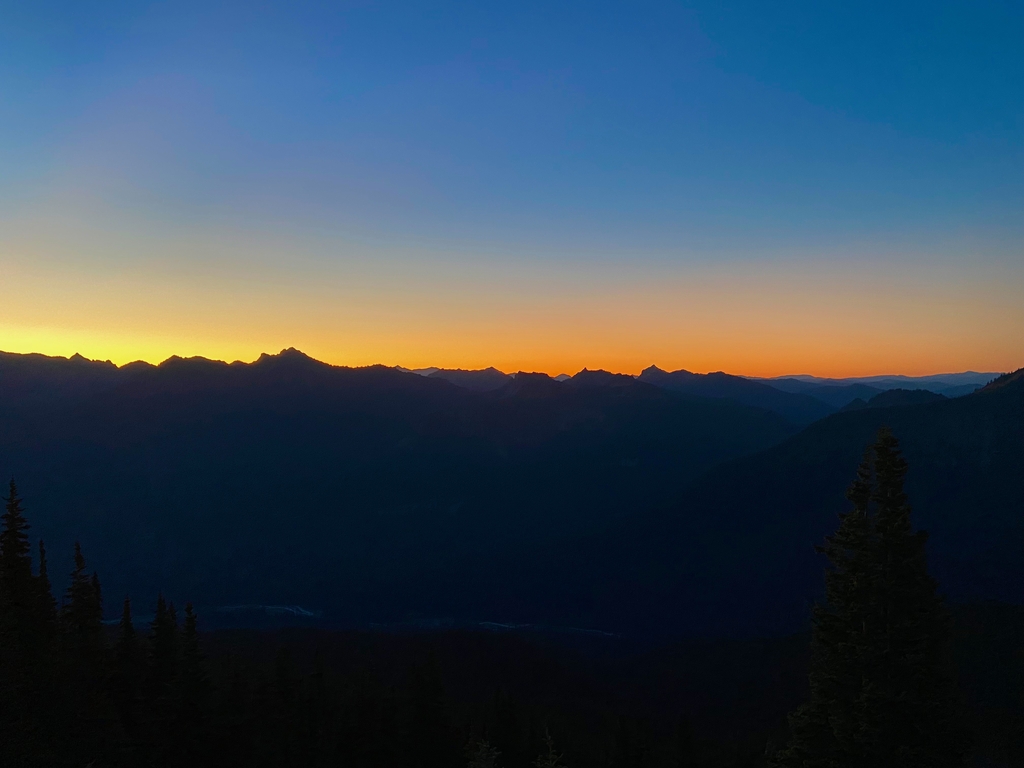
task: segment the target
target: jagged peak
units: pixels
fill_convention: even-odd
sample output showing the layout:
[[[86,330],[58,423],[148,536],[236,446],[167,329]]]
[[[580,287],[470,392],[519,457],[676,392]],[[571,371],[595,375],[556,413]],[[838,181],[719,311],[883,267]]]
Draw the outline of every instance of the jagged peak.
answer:
[[[700,374],[695,374],[685,369],[680,369],[673,371],[667,371],[655,365],[651,365],[643,370],[638,377],[640,380],[656,378],[660,379],[662,378],[676,376],[696,376]]]
[[[252,364],[255,366],[278,365],[299,366],[319,366],[328,367],[328,364],[324,363],[313,358],[294,347],[289,347],[275,354],[262,353],[258,359]]]
[[[205,364],[228,365],[225,361],[216,360],[197,355],[195,356],[184,357],[177,355],[172,355],[159,364],[158,367],[171,366],[183,364]]]
[[[636,381],[633,376],[626,374],[608,372],[602,369],[594,370],[590,370],[584,368],[569,380],[577,385],[590,386],[623,386],[632,384]]]

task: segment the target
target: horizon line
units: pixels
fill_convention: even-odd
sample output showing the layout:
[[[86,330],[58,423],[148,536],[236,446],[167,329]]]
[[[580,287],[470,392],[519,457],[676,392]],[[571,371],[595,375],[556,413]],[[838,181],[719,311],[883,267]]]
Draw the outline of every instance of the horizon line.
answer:
[[[505,371],[493,365],[476,368],[429,366],[408,367],[400,364],[372,363],[361,365],[353,365],[329,362],[310,355],[292,345],[275,353],[262,352],[257,358],[250,361],[240,359],[228,360],[200,355],[183,355],[173,354],[157,362],[140,358],[118,364],[109,359],[91,358],[78,352],[68,355],[53,355],[40,352],[16,352],[0,350],[0,354],[24,357],[35,356],[58,360],[70,361],[77,358],[93,363],[108,364],[120,370],[128,366],[142,364],[158,367],[172,360],[201,360],[228,365],[252,365],[265,357],[279,357],[290,352],[297,353],[318,363],[332,367],[357,369],[379,366],[421,375],[423,371],[458,371],[473,372],[491,369],[508,376],[520,373],[542,373],[550,377],[573,376],[583,371],[604,372],[637,378],[641,373],[629,373],[585,366],[575,373],[568,374],[569,367],[556,373],[534,370]],[[808,378],[826,381],[840,381],[891,378],[918,379],[964,375],[999,376],[1013,371],[983,371],[969,370],[957,371],[943,370],[939,372],[915,375],[900,373],[878,373],[843,376],[825,376],[807,373],[793,373],[771,376],[731,373],[722,369],[695,371],[687,368],[663,369],[653,363],[645,369],[653,367],[671,373],[681,371],[702,375],[721,373],[751,380],[775,380],[791,378]]]

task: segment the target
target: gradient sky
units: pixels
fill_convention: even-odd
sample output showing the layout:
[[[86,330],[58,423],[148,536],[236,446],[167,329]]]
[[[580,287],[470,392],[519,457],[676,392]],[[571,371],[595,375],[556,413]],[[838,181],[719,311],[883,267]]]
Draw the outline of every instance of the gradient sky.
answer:
[[[832,376],[1019,368],[1024,356],[1024,2],[923,2],[467,3],[279,2],[49,3],[0,1],[0,349],[129,361],[179,354],[245,360],[292,345],[328,362],[565,371],[600,367],[633,373],[648,365],[762,375],[805,372]]]

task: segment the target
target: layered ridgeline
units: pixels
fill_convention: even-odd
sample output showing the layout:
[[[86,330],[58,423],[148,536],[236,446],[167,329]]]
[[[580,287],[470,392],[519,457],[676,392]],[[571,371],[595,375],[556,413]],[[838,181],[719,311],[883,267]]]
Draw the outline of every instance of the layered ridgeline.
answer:
[[[1024,604],[1024,376],[1021,371],[1001,377],[976,393],[956,398],[856,409],[823,419],[778,446],[718,467],[687,486],[678,505],[634,518],[579,554],[577,562],[548,579],[570,583],[578,604],[593,606],[589,620],[599,624],[639,625],[704,634],[786,632],[804,624],[811,603],[820,597],[823,561],[813,548],[837,526],[837,514],[850,508],[844,496],[851,474],[879,428],[888,425],[899,439],[910,467],[906,487],[916,526],[928,532],[929,563],[941,589],[954,603],[989,599]],[[598,581],[575,580],[574,573],[602,573]],[[628,598],[618,587],[629,584]]]
[[[537,373],[512,376],[499,388],[480,392],[444,380],[383,367],[352,369],[328,366],[292,350],[248,364],[174,358],[158,366],[139,364],[121,367],[84,360],[5,355],[0,361],[0,471],[17,478],[36,530],[55,551],[68,551],[80,539],[111,595],[130,594],[149,604],[159,589],[196,600],[203,608],[255,604],[296,604],[344,622],[383,621],[454,614],[489,620],[531,616],[530,596],[513,597],[514,605],[480,603],[475,577],[494,561],[530,573],[551,544],[590,536],[618,520],[673,500],[684,483],[719,463],[775,445],[797,429],[778,414],[728,401],[680,397],[628,377],[587,371],[563,383]]]
[[[743,633],[787,632],[805,625],[808,603],[820,593],[822,562],[813,549],[835,526],[850,475],[881,424],[891,425],[912,467],[907,485],[916,525],[931,531],[931,563],[943,589],[957,599],[990,597],[1020,602],[1024,480],[1024,384],[1008,377],[973,395],[916,403],[922,396],[892,395],[819,420],[800,432],[793,418],[712,389],[702,394],[599,371],[584,371],[561,382],[543,375],[330,367],[290,350],[246,365],[174,358],[159,366],[125,366],[24,355],[0,358],[0,471],[17,476],[37,533],[59,552],[80,538],[113,596],[128,593],[149,604],[158,590],[197,602],[212,621],[218,608],[252,604],[299,605],[337,624],[445,619],[529,623],[624,632]],[[721,377],[696,380],[704,388]]]

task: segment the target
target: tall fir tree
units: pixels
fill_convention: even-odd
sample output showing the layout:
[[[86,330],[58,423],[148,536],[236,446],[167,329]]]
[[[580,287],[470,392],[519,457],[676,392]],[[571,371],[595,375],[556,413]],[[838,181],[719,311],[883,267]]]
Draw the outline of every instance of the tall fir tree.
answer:
[[[566,768],[562,761],[563,757],[561,753],[557,752],[554,745],[554,741],[549,732],[546,731],[544,739],[544,748],[534,763],[535,768]]]
[[[6,510],[2,516],[2,529],[0,529],[0,577],[10,597],[15,586],[22,582],[27,584],[31,576],[31,564],[30,549],[27,532],[29,526],[22,509],[22,501],[18,494],[14,479],[10,480],[8,496],[4,498]]]
[[[177,676],[178,668],[178,637],[179,631],[173,605],[169,606],[161,593],[158,598],[149,637],[150,653],[149,696],[154,699],[167,696]]]
[[[471,743],[466,750],[467,764],[467,768],[497,768],[500,752],[486,740],[479,740]]]
[[[48,564],[44,542],[40,540],[38,545],[39,553],[39,574],[37,580],[37,597],[39,602],[38,609],[40,613],[41,626],[47,646],[51,643],[56,633],[57,617],[57,604],[52,591],[52,586],[48,574]]]
[[[113,657],[112,694],[121,722],[129,738],[134,741],[138,741],[141,703],[141,688],[145,672],[145,668],[138,636],[133,624],[130,599],[126,596],[124,600]]]
[[[144,691],[145,719],[143,726],[144,738],[150,752],[146,760],[154,765],[173,765],[178,756],[178,735],[175,730],[178,713],[177,701],[177,683],[180,665],[179,630],[173,604],[168,604],[161,593],[158,597],[154,619],[150,626],[148,674]]]
[[[29,542],[27,532],[29,526],[22,509],[22,502],[13,478],[10,483],[0,530],[0,636],[0,643],[4,643],[5,657],[11,664],[25,665],[26,660],[24,656],[33,652],[36,639],[34,630],[38,629],[38,602],[37,583],[33,577]]]
[[[22,502],[13,478],[10,482],[0,526],[0,765],[41,765],[49,759],[45,746],[46,684],[49,676],[46,666],[48,659],[43,642],[38,581],[32,574],[30,548],[27,532],[29,525],[23,513]]]
[[[123,746],[124,740],[116,710],[109,696],[110,680],[110,659],[102,623],[102,605],[98,576],[88,572],[80,544],[76,542],[74,549],[74,566],[59,616],[60,630],[60,685],[64,704],[63,745],[69,759],[101,763],[111,762]]]
[[[87,572],[86,565],[80,544],[76,542],[74,546],[74,567],[61,612],[61,620],[63,633],[68,652],[80,655],[84,659],[92,660],[100,652],[104,645],[102,622],[102,604],[98,578],[95,573],[90,576]]]
[[[847,495],[854,509],[841,515],[839,530],[818,549],[829,558],[831,568],[826,573],[826,604],[814,609],[810,699],[790,717],[791,738],[788,747],[774,758],[777,766],[788,768],[939,768],[965,765],[966,738],[960,724],[948,656],[950,629],[948,617],[927,570],[926,533],[912,531],[909,506],[903,487],[907,465],[891,432],[883,428],[860,466]]]
[[[115,648],[115,658],[120,661],[128,661],[134,658],[138,652],[138,638],[133,624],[130,598],[126,596],[123,602],[122,613],[119,623],[118,639]]]
[[[200,646],[196,615],[191,603],[187,603],[181,638],[181,661],[177,684],[178,693],[177,700],[178,711],[176,728],[182,747],[179,761],[189,765],[199,765],[206,753],[207,737],[207,709],[210,686],[205,667],[205,662]]]

